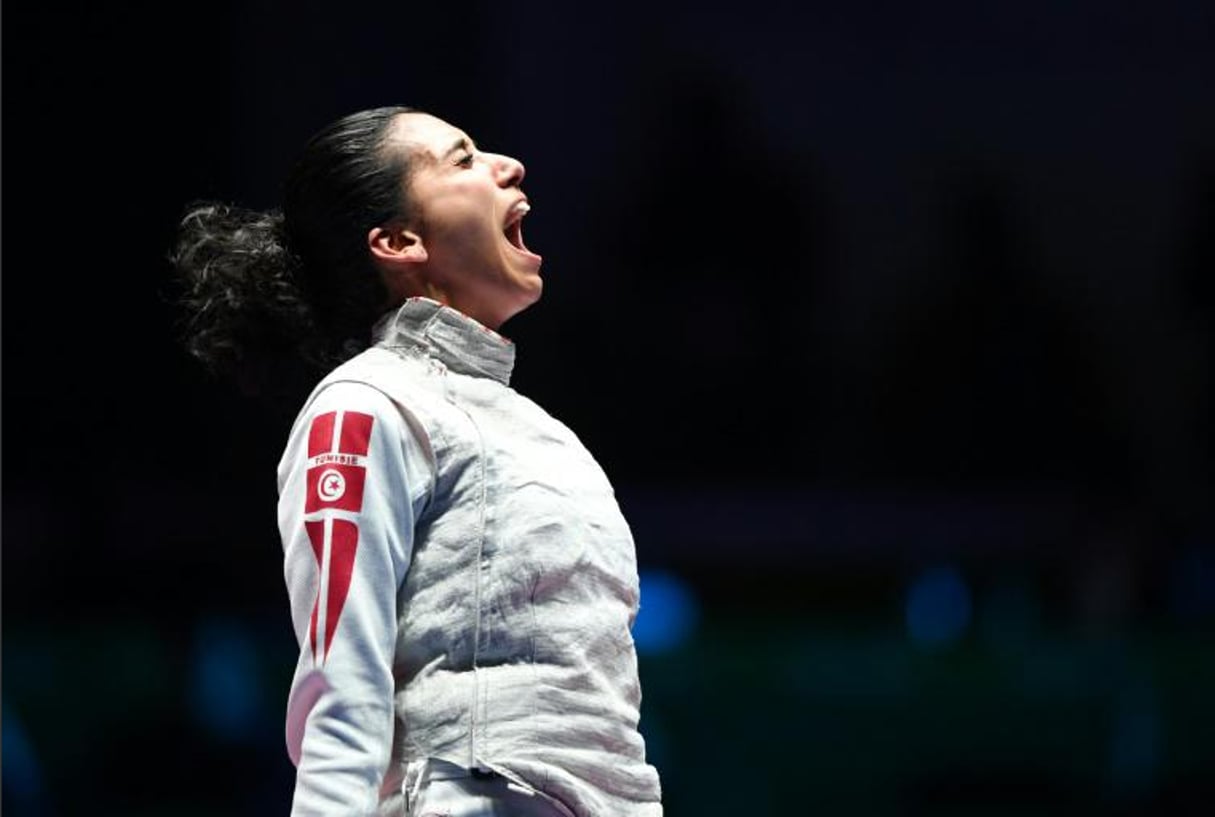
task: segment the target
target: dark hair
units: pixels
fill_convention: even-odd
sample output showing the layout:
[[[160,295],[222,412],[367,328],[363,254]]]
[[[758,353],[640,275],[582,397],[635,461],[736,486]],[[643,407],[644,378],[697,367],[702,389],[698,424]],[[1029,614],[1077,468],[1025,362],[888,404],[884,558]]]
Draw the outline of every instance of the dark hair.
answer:
[[[384,107],[351,114],[323,128],[306,143],[285,180],[281,210],[262,212],[205,201],[190,206],[180,223],[176,247],[169,257],[183,286],[180,301],[186,312],[185,343],[189,352],[217,374],[234,378],[246,393],[274,391],[285,372],[309,369],[312,376],[366,347],[373,322],[387,306],[387,292],[371,260],[366,241],[370,229],[406,217],[409,206],[406,195],[409,156],[388,144],[390,126],[397,116],[414,110],[406,107]]]

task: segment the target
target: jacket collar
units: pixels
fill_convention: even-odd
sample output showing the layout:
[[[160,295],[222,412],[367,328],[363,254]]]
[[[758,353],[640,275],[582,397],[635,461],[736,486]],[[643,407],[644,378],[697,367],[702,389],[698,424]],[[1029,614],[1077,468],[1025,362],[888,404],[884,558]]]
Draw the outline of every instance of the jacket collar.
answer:
[[[378,345],[390,348],[419,348],[431,357],[441,361],[449,370],[476,377],[488,377],[508,386],[515,359],[515,346],[511,341],[460,312],[431,299],[417,297],[409,299],[398,309],[385,315],[373,328],[373,337]]]

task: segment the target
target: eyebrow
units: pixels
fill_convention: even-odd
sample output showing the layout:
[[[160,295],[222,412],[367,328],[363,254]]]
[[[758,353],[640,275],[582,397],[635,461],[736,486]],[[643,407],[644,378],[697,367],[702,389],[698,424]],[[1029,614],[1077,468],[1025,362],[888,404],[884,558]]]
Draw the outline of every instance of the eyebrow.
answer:
[[[466,137],[461,137],[440,157],[445,160],[453,154],[461,150],[472,152],[474,151],[474,144]]]

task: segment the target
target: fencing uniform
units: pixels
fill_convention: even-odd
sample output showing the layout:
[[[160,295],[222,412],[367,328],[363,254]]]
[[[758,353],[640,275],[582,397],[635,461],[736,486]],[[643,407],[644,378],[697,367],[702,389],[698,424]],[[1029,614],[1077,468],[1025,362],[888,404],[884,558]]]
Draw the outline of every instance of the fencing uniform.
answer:
[[[293,427],[279,467],[279,522],[294,626],[301,650],[288,705],[288,750],[298,769],[293,814],[401,814],[437,768],[475,773],[477,779],[500,779],[578,817],[660,817],[658,773],[646,761],[638,725],[640,699],[635,652],[629,630],[639,602],[634,543],[604,473],[571,431],[508,385],[515,354],[511,342],[456,311],[426,299],[412,299],[376,327],[377,344],[330,373],[310,396]]]

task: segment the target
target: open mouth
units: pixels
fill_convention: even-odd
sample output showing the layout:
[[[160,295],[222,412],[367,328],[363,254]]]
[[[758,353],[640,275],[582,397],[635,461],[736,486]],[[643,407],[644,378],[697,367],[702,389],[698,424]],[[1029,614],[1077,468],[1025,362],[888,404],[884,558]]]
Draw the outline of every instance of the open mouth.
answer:
[[[503,229],[503,233],[509,243],[516,249],[528,255],[535,256],[525,245],[522,232],[522,220],[530,211],[530,206],[526,200],[521,200],[510,208],[506,224]]]

